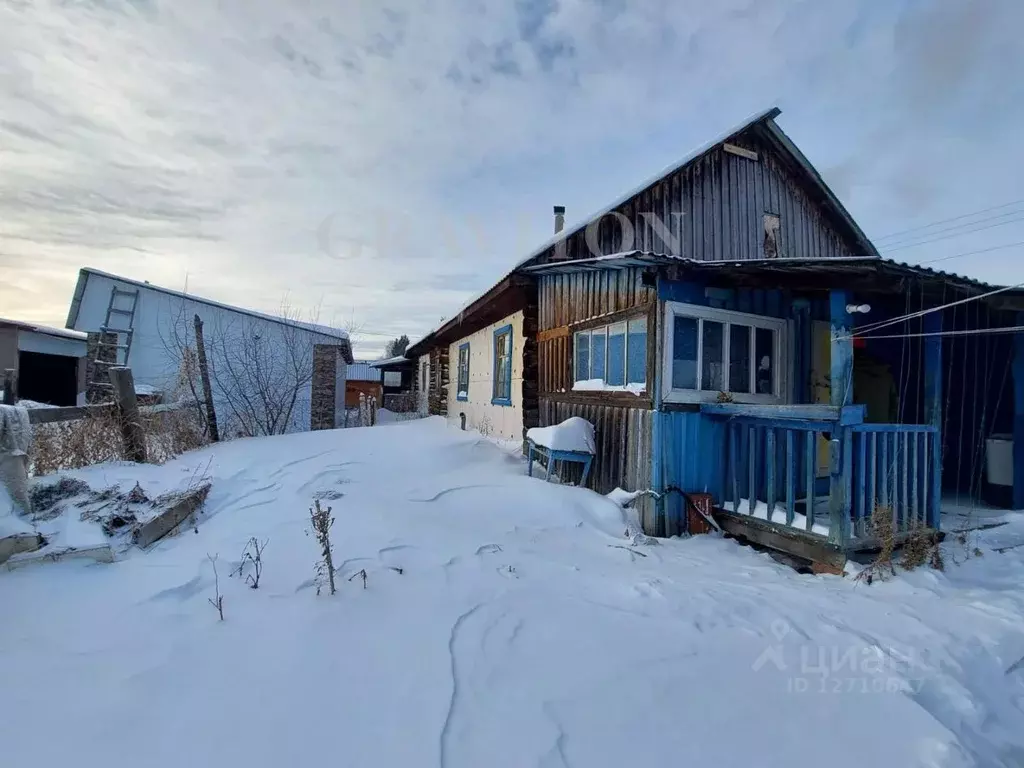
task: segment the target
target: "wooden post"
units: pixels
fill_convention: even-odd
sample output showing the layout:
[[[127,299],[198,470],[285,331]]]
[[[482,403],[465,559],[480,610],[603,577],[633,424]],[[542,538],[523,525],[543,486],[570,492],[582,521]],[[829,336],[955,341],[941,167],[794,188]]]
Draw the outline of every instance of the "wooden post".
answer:
[[[203,322],[197,313],[194,317],[195,334],[197,347],[197,356],[205,402],[206,417],[212,442],[219,442],[219,432],[213,400],[203,333]]]
[[[851,298],[848,291],[834,288],[830,293],[831,325],[831,405],[839,407],[851,405],[853,401],[853,341],[852,336],[853,324],[851,315],[846,311]]]
[[[1024,334],[1016,333],[1014,338],[1013,375],[1014,397],[1013,445],[1013,508],[1019,510],[1024,508]],[[1017,325],[1024,323],[1024,313],[1017,313]]]
[[[124,445],[125,458],[138,463],[145,463],[147,459],[145,436],[142,426],[135,393],[133,377],[130,368],[115,366],[109,369],[109,374],[112,384],[119,417]]]
[[[926,423],[936,427],[937,431],[934,436],[933,451],[929,468],[930,484],[928,491],[930,501],[924,517],[928,526],[938,529],[941,506],[941,486],[943,442],[943,373],[942,336],[925,336],[924,341],[924,417]],[[931,312],[923,316],[923,333],[940,333],[942,329],[942,312]]]
[[[14,405],[17,400],[17,377],[16,370],[8,368],[4,370],[3,390],[4,404],[9,405]]]
[[[852,318],[847,309],[851,297],[848,291],[834,288],[830,293],[831,325],[831,405],[842,408],[853,403],[853,359]],[[852,441],[849,429],[838,424],[830,439],[830,489],[829,496],[830,528],[829,541],[838,546],[846,546],[850,524],[850,501],[847,483],[851,466],[849,453]]]

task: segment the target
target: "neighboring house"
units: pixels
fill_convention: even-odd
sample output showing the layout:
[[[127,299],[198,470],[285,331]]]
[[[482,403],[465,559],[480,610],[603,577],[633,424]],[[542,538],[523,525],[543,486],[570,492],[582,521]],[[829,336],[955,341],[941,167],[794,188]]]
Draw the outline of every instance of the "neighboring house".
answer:
[[[776,124],[777,108],[758,115],[696,151],[666,172],[573,229],[558,233],[464,312],[413,346],[410,356],[451,364],[433,377],[443,397],[429,390],[430,412],[475,406],[472,351],[466,405],[458,401],[458,348],[498,322],[485,299],[511,280],[520,286],[523,308],[536,301],[536,324],[524,332],[524,387],[518,403],[528,427],[533,398],[541,427],[578,415],[595,424],[598,449],[589,485],[603,494],[617,487],[656,492],[637,501],[645,531],[666,536],[686,529],[684,494],[706,493],[723,529],[835,568],[849,551],[873,545],[871,515],[891,516],[897,536],[939,528],[939,501],[944,492],[976,498],[985,484],[986,444],[1011,457],[1012,471],[1000,473],[1015,507],[1024,508],[1024,343],[1019,335],[989,332],[1024,324],[1024,291],[1000,290],[966,278],[884,260],[809,162]],[[493,358],[481,373],[484,391],[496,387]]]
[[[71,406],[84,404],[87,372],[86,334],[13,320],[0,319],[0,377],[8,370],[14,370],[17,398],[57,406]]]
[[[361,395],[368,399],[374,398],[379,408],[383,403],[383,388],[381,371],[376,368],[373,361],[356,361],[348,367],[345,402],[347,408],[359,408]]]
[[[348,334],[342,330],[248,310],[88,268],[81,269],[67,320],[67,328],[89,333],[89,358],[95,371],[88,384],[95,399],[105,394],[105,371],[112,363],[131,367],[137,387],[151,387],[165,393],[165,398],[199,395],[195,317],[200,317],[216,407],[222,433],[256,434],[333,427],[343,423],[346,369],[353,359]]]
[[[411,346],[406,354],[419,362],[419,386],[429,413],[445,416],[450,423],[505,440],[522,440],[526,429],[538,423],[536,384],[530,361],[536,361],[536,293],[533,279],[517,275],[509,275],[424,339]]]
[[[417,410],[417,362],[403,356],[372,362],[373,367],[379,370],[382,378],[383,392],[382,404],[384,408],[397,413],[413,412]]]

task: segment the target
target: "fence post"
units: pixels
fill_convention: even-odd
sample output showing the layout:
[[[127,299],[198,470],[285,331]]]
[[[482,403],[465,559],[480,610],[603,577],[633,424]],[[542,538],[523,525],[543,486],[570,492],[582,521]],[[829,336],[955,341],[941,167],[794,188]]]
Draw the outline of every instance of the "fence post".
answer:
[[[219,431],[212,396],[212,391],[203,333],[203,322],[197,313],[194,317],[194,322],[197,350],[197,355],[205,401],[206,416],[212,442],[219,442]]]
[[[115,366],[109,369],[109,375],[112,383],[123,440],[125,457],[129,460],[144,464],[147,460],[145,436],[142,426],[135,393],[133,377],[130,368]]]
[[[14,405],[17,399],[17,377],[15,369],[10,368],[4,370],[3,390],[4,404],[9,405]]]

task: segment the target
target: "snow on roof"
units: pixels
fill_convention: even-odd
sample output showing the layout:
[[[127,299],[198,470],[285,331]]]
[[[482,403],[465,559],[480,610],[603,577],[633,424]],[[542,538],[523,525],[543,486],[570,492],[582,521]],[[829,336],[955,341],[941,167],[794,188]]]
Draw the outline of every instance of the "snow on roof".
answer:
[[[188,293],[154,285],[148,282],[124,277],[89,267],[80,268],[79,283],[74,296],[79,299],[84,290],[84,282],[90,274],[173,296],[265,320],[298,328],[315,333],[349,341],[348,331],[319,324],[306,322],[260,312],[227,304]],[[72,328],[77,320],[78,303],[73,301],[67,325]]]
[[[10,319],[0,318],[0,325],[8,325],[16,327],[21,330],[44,334],[57,337],[66,338],[83,341],[87,340],[87,334],[79,331],[35,324],[27,322],[14,320]]]
[[[373,361],[369,363],[372,367],[378,368],[390,365],[406,362],[410,359],[402,355],[397,356],[381,360]]]

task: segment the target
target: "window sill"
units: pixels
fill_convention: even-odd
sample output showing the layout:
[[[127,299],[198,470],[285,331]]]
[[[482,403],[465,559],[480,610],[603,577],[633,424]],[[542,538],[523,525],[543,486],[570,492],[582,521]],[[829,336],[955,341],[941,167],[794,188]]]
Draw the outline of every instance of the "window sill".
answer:
[[[467,394],[467,396],[456,395],[456,400],[460,402],[468,402],[469,399]]]
[[[491,404],[500,406],[509,407],[512,405],[511,398],[492,398]]]
[[[709,392],[694,390],[670,390],[663,395],[662,400],[666,403],[690,404],[713,403],[718,403],[719,392]],[[729,393],[732,399],[726,403],[743,404],[774,405],[786,405],[786,398],[770,395],[755,395],[736,393]]]

